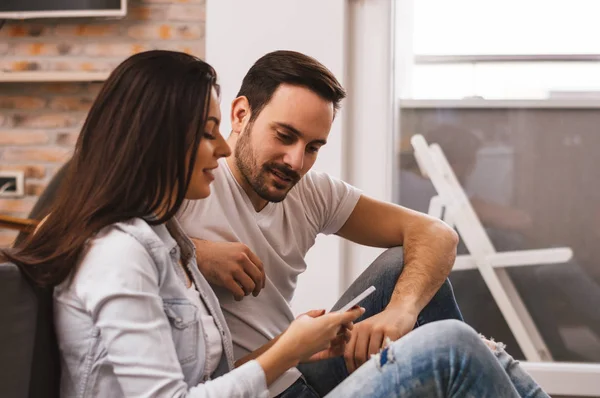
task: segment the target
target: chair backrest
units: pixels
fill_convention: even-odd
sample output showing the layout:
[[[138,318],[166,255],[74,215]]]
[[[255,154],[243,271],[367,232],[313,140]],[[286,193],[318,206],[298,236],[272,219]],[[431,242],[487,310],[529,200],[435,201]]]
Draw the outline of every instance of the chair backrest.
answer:
[[[416,135],[411,138],[411,143],[415,151],[415,157],[423,174],[429,178],[437,191],[446,209],[445,219],[447,216],[453,225],[455,225],[470,253],[477,256],[493,254],[496,250],[488,236],[479,218],[473,208],[466,194],[439,145],[434,143],[430,146],[422,135]]]
[[[526,358],[531,361],[552,360],[552,357],[508,274],[505,269],[493,269],[488,256],[494,255],[496,251],[483,226],[452,169],[440,146],[436,144],[429,145],[421,135],[414,135],[411,140],[419,165],[431,180],[439,196],[441,202],[436,206],[444,206],[468,250],[498,306],[507,322]]]
[[[62,183],[65,179],[71,161],[69,160],[57,171],[47,186],[38,199],[28,216],[28,219],[35,220],[41,220],[48,215]],[[27,231],[23,231],[16,237],[14,245],[17,246],[24,240],[29,232]]]
[[[35,288],[30,284],[15,265],[10,263],[0,263],[0,393],[1,397],[30,398],[53,398],[59,396],[60,373],[60,362],[57,343],[53,324],[52,305],[52,290]]]

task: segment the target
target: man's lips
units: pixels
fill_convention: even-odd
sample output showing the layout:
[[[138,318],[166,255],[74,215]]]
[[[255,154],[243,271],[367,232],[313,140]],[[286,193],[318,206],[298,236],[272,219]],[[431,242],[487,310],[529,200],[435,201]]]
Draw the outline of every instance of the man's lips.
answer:
[[[270,172],[276,177],[280,180],[284,182],[289,183],[294,181],[294,178],[291,177],[280,171],[275,169],[271,169]]]

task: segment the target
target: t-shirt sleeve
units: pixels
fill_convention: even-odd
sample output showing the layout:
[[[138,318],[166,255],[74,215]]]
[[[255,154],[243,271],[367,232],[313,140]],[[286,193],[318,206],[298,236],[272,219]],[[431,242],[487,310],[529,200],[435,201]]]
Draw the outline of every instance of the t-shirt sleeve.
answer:
[[[332,177],[325,173],[315,171],[311,171],[305,175],[300,188],[300,193],[305,209],[306,215],[315,227],[318,233],[322,233],[327,235],[337,233],[348,219],[360,197],[362,192],[358,189],[338,179]]]

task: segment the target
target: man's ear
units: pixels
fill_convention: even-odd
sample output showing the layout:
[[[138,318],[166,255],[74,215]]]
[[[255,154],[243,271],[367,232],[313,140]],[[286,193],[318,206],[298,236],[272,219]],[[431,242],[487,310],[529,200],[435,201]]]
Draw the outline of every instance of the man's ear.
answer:
[[[240,96],[233,100],[231,106],[231,114],[230,116],[231,120],[232,132],[240,134],[250,119],[251,112],[248,100],[246,96]]]

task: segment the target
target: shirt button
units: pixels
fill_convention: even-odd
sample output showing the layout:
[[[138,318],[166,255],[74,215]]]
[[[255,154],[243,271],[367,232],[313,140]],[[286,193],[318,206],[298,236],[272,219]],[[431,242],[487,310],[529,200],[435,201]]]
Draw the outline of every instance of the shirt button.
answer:
[[[180,317],[176,318],[176,322],[180,323],[181,321],[182,323],[182,318],[178,318]]]
[[[175,255],[176,253],[176,249],[174,248],[170,250],[170,254]]]

